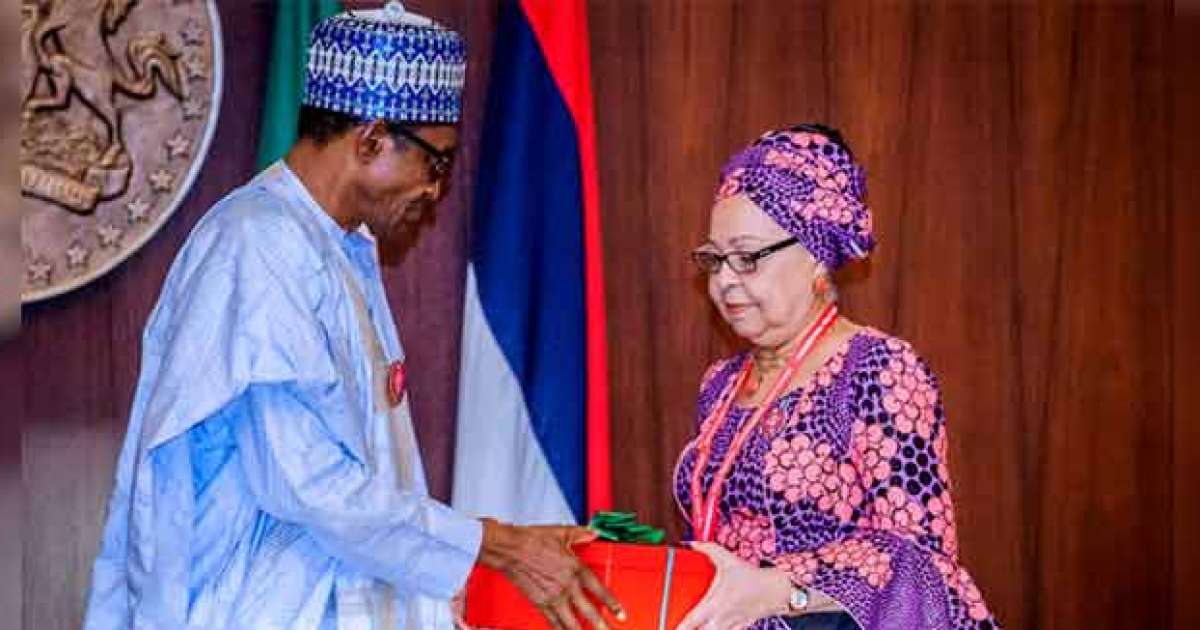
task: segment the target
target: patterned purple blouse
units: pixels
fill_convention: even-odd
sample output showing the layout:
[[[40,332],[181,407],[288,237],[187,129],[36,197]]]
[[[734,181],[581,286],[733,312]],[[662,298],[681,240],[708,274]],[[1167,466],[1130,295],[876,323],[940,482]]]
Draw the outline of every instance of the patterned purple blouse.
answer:
[[[746,443],[733,468],[720,501],[716,541],[750,563],[768,562],[788,572],[796,584],[815,588],[840,602],[864,630],[903,629],[999,628],[969,574],[958,564],[954,512],[950,495],[945,421],[936,378],[908,343],[868,327],[847,340],[804,385],[781,396]],[[713,364],[705,374],[699,397],[699,421],[703,423],[719,402],[719,397],[750,358],[746,352]],[[706,492],[737,431],[754,410],[735,404],[716,434],[702,480]],[[674,474],[674,493],[685,519],[690,519],[690,486],[696,459],[695,438],[682,452]],[[755,629],[788,628],[781,618],[768,618],[753,624]]]

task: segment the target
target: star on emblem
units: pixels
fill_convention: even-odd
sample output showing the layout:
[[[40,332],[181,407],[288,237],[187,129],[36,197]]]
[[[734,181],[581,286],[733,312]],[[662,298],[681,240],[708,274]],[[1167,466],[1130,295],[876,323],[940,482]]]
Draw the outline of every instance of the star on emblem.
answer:
[[[91,252],[86,248],[82,246],[79,242],[74,242],[64,253],[66,257],[68,268],[74,269],[78,268],[85,267]]]
[[[198,21],[193,18],[186,21],[182,29],[180,30],[180,34],[185,43],[189,45],[198,45],[204,43],[206,32]]]
[[[193,119],[198,118],[205,113],[206,103],[202,100],[190,98],[182,102],[182,110],[184,119]]]
[[[128,218],[130,224],[134,223],[144,221],[149,213],[150,207],[149,203],[140,198],[135,198],[134,200],[127,203],[126,208],[128,212]]]
[[[174,182],[174,175],[165,169],[160,168],[148,176],[151,187],[155,192],[164,193],[170,190]]]
[[[43,258],[39,257],[27,265],[26,274],[28,279],[31,284],[44,285],[49,283],[51,274],[54,266]]]
[[[100,240],[101,246],[107,248],[112,247],[118,244],[123,234],[122,230],[110,224],[104,224],[96,228],[97,234]]]
[[[207,77],[207,64],[199,54],[194,53],[187,56],[182,62],[188,80],[201,80]]]
[[[186,157],[190,148],[190,140],[180,132],[177,131],[174,136],[167,140],[165,144],[168,153],[169,159],[176,159],[182,157]]]

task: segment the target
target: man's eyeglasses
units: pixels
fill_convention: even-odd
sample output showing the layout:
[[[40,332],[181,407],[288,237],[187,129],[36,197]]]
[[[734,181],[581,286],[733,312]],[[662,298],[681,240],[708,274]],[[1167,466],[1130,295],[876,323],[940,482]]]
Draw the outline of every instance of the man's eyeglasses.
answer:
[[[692,259],[700,270],[711,275],[719,273],[722,264],[727,263],[733,271],[739,274],[751,274],[757,271],[758,262],[762,259],[799,242],[797,238],[792,237],[753,251],[734,251],[723,254],[704,249],[695,250],[691,254]]]
[[[442,151],[409,129],[401,125],[391,125],[389,131],[400,135],[417,146],[424,151],[429,159],[430,176],[433,181],[439,181],[448,177],[453,167],[454,151]]]

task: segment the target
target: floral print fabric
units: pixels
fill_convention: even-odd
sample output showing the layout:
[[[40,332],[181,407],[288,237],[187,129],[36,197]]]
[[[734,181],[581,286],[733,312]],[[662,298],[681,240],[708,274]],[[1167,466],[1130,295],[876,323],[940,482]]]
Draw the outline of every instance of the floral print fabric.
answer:
[[[780,396],[738,455],[718,506],[717,542],[749,563],[770,563],[786,571],[796,584],[817,589],[840,602],[863,628],[946,629],[999,627],[969,574],[960,566],[948,469],[945,421],[936,377],[907,342],[865,328],[842,345],[804,385]],[[709,417],[750,357],[744,353],[716,363],[706,373],[698,400],[701,423],[723,420]],[[711,455],[701,476],[706,492],[738,429],[754,410],[734,404],[714,436]],[[683,451],[675,472],[675,496],[686,519],[691,512],[690,486],[696,460],[695,439]],[[781,618],[759,620],[753,628],[787,628]]]

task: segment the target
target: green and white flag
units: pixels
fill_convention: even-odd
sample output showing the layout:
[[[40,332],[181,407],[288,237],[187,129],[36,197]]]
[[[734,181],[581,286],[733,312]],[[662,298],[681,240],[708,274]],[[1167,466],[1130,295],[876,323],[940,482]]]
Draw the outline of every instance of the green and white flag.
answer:
[[[310,32],[317,22],[342,10],[338,0],[279,0],[278,5],[267,82],[266,94],[261,123],[257,163],[257,169],[261,170],[283,156],[296,139],[298,115],[301,105]]]

